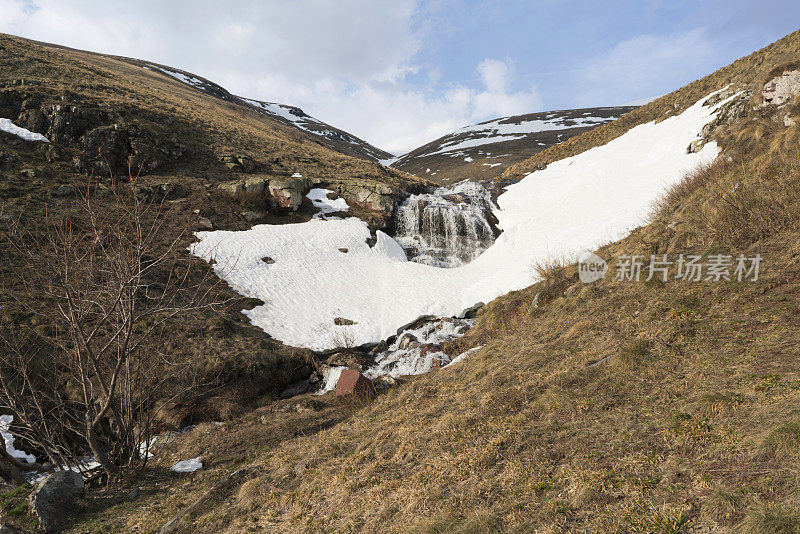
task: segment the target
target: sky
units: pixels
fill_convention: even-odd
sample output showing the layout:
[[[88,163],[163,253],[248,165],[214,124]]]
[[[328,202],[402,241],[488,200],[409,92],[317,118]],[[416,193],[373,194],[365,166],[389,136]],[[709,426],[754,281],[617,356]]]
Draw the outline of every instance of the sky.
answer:
[[[767,4],[754,0],[319,0],[188,1],[184,0],[0,0],[0,32],[97,52],[136,57],[179,68],[212,80],[239,96],[299,106],[309,114],[397,155],[464,126],[499,117],[548,110],[623,104],[668,93],[798,29],[800,22],[800,1],[774,0]]]

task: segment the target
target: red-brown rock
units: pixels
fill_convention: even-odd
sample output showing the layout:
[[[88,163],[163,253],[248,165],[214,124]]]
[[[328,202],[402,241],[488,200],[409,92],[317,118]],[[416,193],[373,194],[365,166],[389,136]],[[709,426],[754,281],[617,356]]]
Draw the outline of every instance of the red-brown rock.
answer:
[[[347,369],[342,371],[336,385],[336,396],[354,395],[361,396],[371,396],[375,394],[375,390],[372,382],[359,371],[354,369]]]

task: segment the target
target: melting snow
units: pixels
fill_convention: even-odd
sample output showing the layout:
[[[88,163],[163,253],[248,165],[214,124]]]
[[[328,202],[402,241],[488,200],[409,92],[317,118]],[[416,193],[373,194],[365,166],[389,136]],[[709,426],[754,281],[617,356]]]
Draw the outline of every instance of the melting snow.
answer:
[[[343,198],[339,197],[335,199],[330,199],[327,195],[334,192],[326,189],[314,188],[305,196],[312,201],[313,206],[320,209],[321,211],[315,214],[312,218],[326,218],[325,216],[331,213],[338,212],[348,211],[349,207],[347,203]]]
[[[198,457],[192,459],[180,461],[178,462],[170,468],[171,471],[179,473],[188,473],[193,472],[199,470],[203,468],[202,457]]]
[[[447,367],[459,363],[463,361],[470,356],[482,348],[484,347],[482,345],[471,348],[455,357],[452,361],[444,366]]]
[[[14,446],[15,437],[10,433],[10,426],[13,421],[13,415],[2,415],[0,418],[0,436],[4,441],[6,450],[10,456],[26,463],[35,463],[36,460],[35,456],[16,449]]]
[[[27,141],[38,141],[49,142],[49,140],[42,134],[32,132],[16,125],[9,119],[4,118],[0,118],[0,130],[17,136]]]
[[[253,323],[286,344],[321,350],[335,347],[334,318],[345,317],[358,323],[348,328],[356,345],[388,338],[399,327],[422,315],[451,316],[479,301],[488,302],[500,295],[532,284],[531,262],[557,254],[573,254],[618,239],[645,222],[653,201],[687,172],[714,159],[720,150],[714,141],[707,143],[699,153],[687,153],[687,148],[727,99],[713,107],[702,106],[703,99],[680,115],[635,127],[607,144],[550,164],[546,169],[529,174],[498,197],[495,213],[503,233],[481,256],[463,267],[443,269],[408,261],[398,242],[378,230],[376,246],[366,245],[370,234],[367,224],[355,218],[284,225],[259,225],[242,232],[218,231],[196,233],[200,241],[191,247],[192,252],[209,260],[215,258],[214,268],[239,294],[262,299],[266,304],[245,312]],[[260,259],[266,255],[278,260],[268,267]],[[349,254],[340,254],[339,247],[349,248]]]

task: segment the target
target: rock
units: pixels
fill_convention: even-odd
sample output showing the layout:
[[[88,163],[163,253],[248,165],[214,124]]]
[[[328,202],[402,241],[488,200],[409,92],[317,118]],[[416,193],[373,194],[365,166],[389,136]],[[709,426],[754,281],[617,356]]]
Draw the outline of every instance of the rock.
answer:
[[[59,185],[50,189],[50,195],[56,198],[60,198],[72,196],[75,194],[75,188],[70,185]]]
[[[703,148],[707,141],[706,139],[699,139],[692,142],[687,149],[687,153],[696,153],[700,152]]]
[[[800,70],[788,70],[766,83],[762,91],[762,97],[765,105],[782,106],[795,98],[800,92]]]
[[[59,471],[49,475],[39,483],[29,498],[29,504],[32,511],[37,517],[44,530],[48,533],[55,532],[77,499],[83,496],[85,489],[84,482],[80,474],[70,471]]]
[[[412,343],[419,341],[413,334],[407,332],[402,335],[398,344],[398,348],[402,350],[406,350],[410,347]]]
[[[372,382],[363,375],[360,371],[353,369],[345,369],[340,375],[336,385],[336,396],[345,396],[354,395],[360,397],[371,397],[376,393]]]
[[[426,323],[434,320],[438,320],[437,316],[429,315],[422,315],[413,321],[397,329],[396,335],[401,335],[404,331],[409,330],[413,330],[417,329]]]
[[[139,488],[134,488],[125,494],[125,500],[130,501],[136,500],[139,496],[140,492]]]
[[[264,195],[266,190],[267,185],[269,182],[269,180],[263,177],[255,177],[244,180],[243,185],[244,192],[251,194],[258,195]]]
[[[258,165],[253,159],[246,155],[236,154],[225,155],[220,158],[223,163],[231,170],[237,172],[242,172],[246,173],[253,172],[257,169]]]
[[[395,198],[396,192],[390,187],[384,184],[377,182],[372,183],[352,184],[343,184],[340,189],[341,196],[345,198],[348,203],[353,204],[368,210],[378,212],[386,216],[391,216],[394,212],[396,204]]]
[[[476,317],[478,311],[484,306],[484,302],[479,302],[459,313],[456,317],[460,319],[472,319]]]
[[[177,182],[167,182],[146,186],[137,187],[137,194],[141,197],[156,201],[160,201],[164,199],[177,199],[189,197],[190,189],[184,184]]]
[[[198,229],[201,230],[213,230],[214,226],[210,219],[209,219],[205,217],[200,217],[198,220]]]
[[[797,124],[797,120],[793,117],[792,116],[787,114],[783,118],[783,120],[784,126],[789,127],[795,126]]]
[[[235,180],[222,183],[218,185],[218,189],[227,194],[231,196],[235,196],[245,191],[244,181],[240,180]]]
[[[300,395],[313,392],[315,388],[313,386],[309,380],[305,380],[300,382],[290,385],[282,391],[279,397],[281,399],[286,399]]]
[[[273,258],[266,256],[262,258],[261,257],[261,261],[267,264],[274,264],[275,262],[275,260]]]
[[[23,169],[20,171],[20,175],[29,179],[32,179],[36,177],[36,173],[34,169],[26,168],[27,169]]]
[[[36,133],[46,133],[46,116],[40,109],[27,109],[20,114],[17,120],[17,124],[21,127]],[[23,107],[26,105],[23,102]]]
[[[338,326],[346,326],[358,324],[357,322],[344,318],[340,317],[336,317],[334,320],[334,324]]]
[[[1,524],[3,525],[0,525],[0,534],[23,534],[23,532],[15,527],[10,525],[5,524]]]
[[[362,369],[362,364],[365,360],[364,355],[354,350],[346,350],[342,351],[339,351],[328,357],[327,362],[326,360],[327,365],[334,367],[348,367],[358,369]]]
[[[348,248],[346,248],[342,247],[344,248],[339,248],[338,250],[343,253],[348,253]]]
[[[311,190],[312,184],[310,180],[303,178],[291,178],[287,179],[278,179],[270,181],[268,185],[269,193],[272,196],[277,207],[297,211],[302,203],[304,196]]]
[[[297,477],[301,476],[307,472],[311,465],[310,461],[306,460],[302,460],[296,464],[294,468],[294,472]]]
[[[265,214],[259,211],[246,211],[241,213],[242,216],[246,221],[251,223],[263,218]]]

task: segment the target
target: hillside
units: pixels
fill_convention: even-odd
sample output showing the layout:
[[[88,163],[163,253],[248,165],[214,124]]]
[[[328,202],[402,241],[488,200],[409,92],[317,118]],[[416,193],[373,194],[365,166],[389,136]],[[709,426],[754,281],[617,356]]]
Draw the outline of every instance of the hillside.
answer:
[[[591,108],[543,112],[500,118],[465,127],[415,149],[397,158],[391,163],[392,167],[441,184],[456,182],[464,179],[485,180],[497,177],[510,167],[549,147],[587,130],[614,120],[637,106],[621,106],[619,107]]]
[[[213,83],[182,72],[182,79],[141,66],[147,62],[94,54],[0,34],[0,303],[0,359],[8,357],[13,344],[36,363],[59,362],[60,353],[51,342],[58,320],[52,316],[56,307],[23,295],[27,289],[43,290],[45,282],[30,283],[37,270],[55,262],[44,243],[53,236],[59,217],[69,222],[79,243],[98,239],[131,223],[129,207],[120,204],[119,194],[134,196],[162,218],[151,254],[156,258],[165,253],[176,262],[187,262],[185,278],[200,283],[210,300],[226,303],[215,309],[198,309],[171,325],[145,347],[160,360],[152,366],[171,378],[153,399],[160,407],[154,426],[177,429],[193,422],[231,418],[265,395],[278,398],[287,386],[312,374],[315,363],[311,352],[288,347],[251,325],[241,311],[262,303],[233,293],[226,285],[214,283],[206,263],[185,259],[194,230],[214,228],[243,229],[262,223],[286,224],[307,221],[319,210],[307,195],[314,187],[327,187],[350,202],[353,214],[369,222],[373,230],[391,224],[395,201],[427,185],[403,173],[383,167],[352,146],[332,149],[346,135],[305,117],[302,127],[237,98]],[[313,130],[312,122],[324,130],[327,146]],[[159,273],[160,284],[170,280],[170,272]],[[92,228],[100,220],[106,228]],[[87,202],[93,213],[84,213]]]
[[[480,310],[477,327],[445,349],[454,355],[480,347],[460,363],[400,382],[372,402],[311,395],[277,402],[221,425],[201,425],[162,449],[135,497],[125,500],[126,488],[88,500],[70,531],[155,531],[174,517],[166,531],[203,532],[574,532],[798,532],[800,509],[796,486],[800,439],[800,365],[796,352],[800,195],[799,90],[790,90],[788,103],[772,101],[774,77],[798,78],[799,32],[628,115],[621,120],[580,135],[541,158],[604,144],[654,115],[678,114],[732,83],[726,95],[733,100],[705,132],[722,150],[721,157],[678,180],[654,208],[648,223],[596,252],[612,266],[621,255],[696,255],[707,261],[712,255],[763,257],[758,280],[628,281],[607,277],[590,285],[579,281],[576,266],[550,260],[531,269],[535,284],[497,299]],[[190,475],[175,475],[165,469],[177,460],[202,456],[205,469]]]

